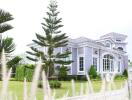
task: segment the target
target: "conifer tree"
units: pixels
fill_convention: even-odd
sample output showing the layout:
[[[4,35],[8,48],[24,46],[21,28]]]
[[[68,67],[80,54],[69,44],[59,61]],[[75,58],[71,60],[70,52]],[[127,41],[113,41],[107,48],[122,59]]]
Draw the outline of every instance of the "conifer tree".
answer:
[[[32,52],[28,52],[30,51],[26,52],[31,55],[29,56],[27,56],[27,58],[34,61],[38,61],[39,57],[40,59],[40,56],[43,61],[44,67],[43,67],[46,71],[47,72],[47,76],[51,76],[54,72],[54,65],[56,64],[67,65],[72,63],[72,61],[70,60],[64,60],[64,58],[66,58],[70,56],[71,52],[68,50],[64,51],[66,52],[60,53],[60,52],[56,54],[55,55],[54,50],[55,48],[64,47],[68,45],[68,36],[66,36],[66,34],[61,32],[60,29],[60,28],[64,26],[62,24],[61,26],[62,18],[58,18],[59,11],[58,13],[57,9],[57,2],[55,0],[51,0],[51,1],[48,7],[49,11],[47,13],[47,17],[44,17],[44,21],[46,22],[42,23],[42,27],[44,31],[44,35],[36,34],[37,40],[33,40],[33,42],[42,48],[45,47],[47,48],[47,52],[44,52],[33,46],[31,48]],[[33,57],[34,55],[35,57],[35,58]]]

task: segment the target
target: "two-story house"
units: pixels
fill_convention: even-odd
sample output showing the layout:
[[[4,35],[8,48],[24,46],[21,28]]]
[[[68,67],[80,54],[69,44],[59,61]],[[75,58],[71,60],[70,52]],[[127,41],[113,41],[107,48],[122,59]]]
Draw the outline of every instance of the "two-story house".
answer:
[[[73,60],[74,62],[66,67],[68,67],[70,69],[68,73],[70,74],[68,75],[85,75],[88,71],[91,65],[93,65],[95,66],[98,73],[103,73],[108,72],[108,71],[112,73],[115,72],[121,73],[125,70],[124,69],[128,67],[128,58],[126,50],[126,46],[127,44],[125,41],[127,37],[126,35],[121,34],[112,32],[100,37],[100,39],[96,40],[92,40],[85,37],[82,37],[74,39],[69,39],[69,42],[67,47],[56,48],[54,51],[55,53],[59,52],[63,52],[64,51],[68,48],[72,53],[69,59]],[[46,48],[39,48],[41,49],[45,52],[46,52]],[[29,46],[31,46],[30,44]]]

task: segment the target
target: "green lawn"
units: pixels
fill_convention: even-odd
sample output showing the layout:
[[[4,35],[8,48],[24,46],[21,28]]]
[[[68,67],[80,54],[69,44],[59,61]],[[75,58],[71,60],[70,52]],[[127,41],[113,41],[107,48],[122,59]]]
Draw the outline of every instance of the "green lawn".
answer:
[[[23,100],[23,82],[15,81],[10,81],[9,84],[9,90],[16,95],[17,95],[18,99],[19,100]],[[56,93],[56,98],[58,98],[63,97],[66,92],[69,91],[69,96],[73,95],[72,94],[71,87],[71,82],[69,81],[62,81],[61,84],[62,82],[62,87],[59,89],[55,89]],[[95,93],[96,92],[98,92],[100,90],[101,86],[101,81],[92,81]],[[85,90],[86,88],[86,82],[78,82],[80,81],[76,82],[75,81],[76,93],[79,94],[80,88],[80,84],[83,83],[84,83]],[[42,99],[43,97],[43,90],[39,88],[37,91],[37,100],[44,100]],[[120,80],[119,80],[114,83],[116,83],[116,87],[119,88],[120,88],[124,81]],[[30,87],[31,83],[29,82],[27,83],[28,87],[28,92],[29,90],[28,94],[30,91]],[[2,83],[3,82],[0,82],[0,88]]]

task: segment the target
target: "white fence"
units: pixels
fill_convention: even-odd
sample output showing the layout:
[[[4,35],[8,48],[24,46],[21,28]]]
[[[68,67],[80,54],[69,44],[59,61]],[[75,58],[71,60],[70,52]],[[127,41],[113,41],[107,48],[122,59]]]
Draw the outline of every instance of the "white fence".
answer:
[[[94,93],[86,95],[80,96],[69,97],[61,99],[59,100],[130,100],[129,97],[128,89],[128,85],[126,84],[123,88],[119,90],[107,91],[108,92],[104,91],[106,92]]]

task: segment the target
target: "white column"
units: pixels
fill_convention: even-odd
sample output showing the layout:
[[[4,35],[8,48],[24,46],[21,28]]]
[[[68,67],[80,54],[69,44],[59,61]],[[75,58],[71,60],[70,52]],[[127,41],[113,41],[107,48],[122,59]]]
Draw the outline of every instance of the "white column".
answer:
[[[83,47],[84,53],[83,51],[84,55],[83,53],[83,58],[84,62],[83,60],[84,65],[83,63],[84,71],[85,76],[86,74],[86,70],[85,66],[86,68],[85,64],[86,66],[85,61],[85,48],[87,47]]]
[[[112,65],[111,64],[112,60],[110,58],[110,67],[109,71],[111,72],[111,69]]]

